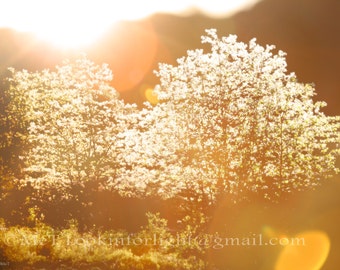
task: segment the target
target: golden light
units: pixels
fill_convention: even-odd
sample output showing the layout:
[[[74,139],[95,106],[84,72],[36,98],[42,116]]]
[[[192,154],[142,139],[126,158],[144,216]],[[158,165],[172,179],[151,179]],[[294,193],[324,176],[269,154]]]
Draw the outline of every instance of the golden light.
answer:
[[[294,239],[303,239],[304,245],[297,245],[297,243],[293,241],[286,246],[284,248],[280,254],[276,264],[275,270],[319,270],[325,262],[328,256],[330,248],[330,240],[326,233],[319,231],[305,231],[295,236]]]
[[[40,39],[48,42],[59,47],[70,48],[82,47],[90,44],[102,35],[116,22],[122,20],[129,20],[142,18],[150,14],[150,8],[144,5],[142,1],[136,2],[132,5],[131,1],[83,0],[85,1],[68,0],[50,1],[34,0],[28,1],[12,0],[5,3],[0,12],[0,27],[10,27],[20,31],[30,32],[36,35]]]
[[[215,0],[206,1],[182,0],[165,1],[149,0],[126,0],[122,1],[100,0],[26,0],[12,0],[1,3],[0,16],[0,27],[8,27],[21,31],[33,33],[43,40],[64,48],[88,46],[104,33],[116,22],[122,20],[134,20],[143,18],[156,12],[163,12],[185,14],[194,10],[199,10],[204,13],[214,16],[229,15],[240,9],[254,5],[258,0],[249,0],[227,1],[223,2]]]

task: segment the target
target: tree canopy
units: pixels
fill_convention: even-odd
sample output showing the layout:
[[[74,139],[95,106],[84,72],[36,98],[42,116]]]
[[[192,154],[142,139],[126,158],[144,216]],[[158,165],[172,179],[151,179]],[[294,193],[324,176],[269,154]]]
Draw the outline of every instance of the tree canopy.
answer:
[[[157,74],[161,82],[154,88],[159,101],[155,106],[148,105],[140,110],[119,99],[118,92],[110,86],[112,75],[107,65],[97,66],[85,57],[72,62],[67,62],[54,71],[46,70],[40,72],[12,71],[8,92],[13,101],[8,113],[14,115],[20,110],[24,113],[30,147],[21,157],[26,163],[26,176],[24,180],[32,182],[36,187],[45,188],[50,185],[65,188],[88,181],[97,181],[102,188],[114,189],[131,196],[159,195],[164,197],[183,196],[187,198],[196,198],[198,202],[212,203],[220,196],[230,194],[237,200],[251,193],[258,193],[267,198],[276,198],[283,193],[315,186],[322,180],[338,172],[335,164],[339,151],[339,117],[325,116],[321,109],[326,103],[313,101],[315,90],[312,85],[299,82],[295,74],[287,72],[287,65],[284,51],[273,52],[274,46],[261,47],[254,38],[247,44],[237,41],[237,36],[218,37],[215,30],[207,30],[207,35],[202,37],[202,42],[211,47],[208,51],[201,49],[189,51],[185,57],[178,59],[176,66],[161,63]]]
[[[174,125],[168,145],[172,148],[177,160],[175,173],[179,182],[185,182],[189,187],[215,198],[219,194],[229,193],[241,197],[250,192],[260,193],[267,198],[274,198],[283,193],[315,186],[322,180],[337,172],[335,161],[340,149],[334,147],[339,141],[339,117],[326,116],[320,111],[325,102],[314,102],[315,89],[312,85],[299,82],[295,74],[287,72],[287,65],[284,52],[273,53],[274,46],[261,47],[254,38],[247,44],[238,41],[235,35],[219,38],[214,30],[207,30],[207,36],[202,36],[202,42],[210,45],[211,50],[206,53],[203,49],[188,51],[188,55],[178,60],[178,66],[161,64],[158,73],[160,84],[155,88],[160,102],[154,112],[158,116],[160,108],[167,112],[167,120],[161,119],[165,126]],[[174,141],[175,132],[179,137]]]
[[[22,157],[26,162],[26,170],[27,176],[25,181],[29,181],[39,188],[51,186],[56,186],[62,189],[76,184],[81,185],[88,180],[100,182],[105,186],[111,178],[117,178],[120,170],[125,166],[123,154],[124,149],[119,136],[126,131],[132,120],[130,114],[135,110],[135,106],[125,104],[118,97],[118,93],[109,84],[113,75],[106,65],[98,66],[84,57],[72,62],[68,62],[54,71],[45,70],[41,72],[30,73],[26,71],[15,71],[11,79],[11,90],[16,91],[25,105],[26,118],[29,123],[28,132],[28,138],[30,145],[30,149],[26,155]]]

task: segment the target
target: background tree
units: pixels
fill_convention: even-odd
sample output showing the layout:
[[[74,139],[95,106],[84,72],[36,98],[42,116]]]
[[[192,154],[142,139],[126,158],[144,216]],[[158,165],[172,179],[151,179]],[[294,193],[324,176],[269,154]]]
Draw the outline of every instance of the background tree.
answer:
[[[135,110],[134,106],[126,105],[118,97],[117,91],[109,85],[113,75],[106,65],[98,66],[85,58],[80,58],[73,63],[69,62],[59,68],[54,72],[47,70],[35,73],[30,73],[25,71],[15,72],[11,81],[15,90],[22,92],[29,101],[30,107],[26,112],[30,120],[29,133],[29,138],[32,148],[26,158],[28,166],[26,170],[29,176],[27,180],[31,181],[36,185],[50,185],[62,187],[70,187],[75,184],[82,184],[87,181],[108,181],[110,177],[115,178],[119,173],[120,168],[124,166],[121,150],[122,146],[119,142],[119,135],[125,131],[130,123],[128,119],[131,112]]]
[[[252,193],[258,193],[265,198],[274,199],[282,194],[318,185],[322,180],[337,172],[335,163],[339,150],[334,147],[339,141],[339,117],[326,116],[320,110],[326,103],[312,101],[315,93],[312,85],[298,82],[295,73],[287,73],[285,56],[284,52],[273,53],[274,46],[263,47],[257,44],[255,39],[251,40],[248,45],[237,41],[236,36],[232,35],[219,39],[215,30],[207,30],[208,35],[201,38],[202,42],[211,45],[211,51],[206,52],[202,50],[188,51],[188,55],[178,60],[178,66],[161,64],[158,73],[160,84],[156,87],[159,103],[154,111],[158,115],[161,107],[169,119],[161,121],[160,130],[165,130],[166,123],[176,123],[172,133],[180,134],[175,144],[173,134],[169,138],[168,143],[177,158],[176,170],[166,173],[168,178],[178,179],[170,182],[172,186],[179,187],[186,192],[189,199],[208,204],[214,202],[219,196],[229,194],[237,200]]]
[[[13,70],[9,82],[8,92],[12,98],[10,105],[8,121],[12,119],[21,123],[21,118],[25,120],[26,141],[29,146],[27,151],[19,156],[21,162],[25,164],[24,173],[19,179],[23,182],[23,186],[34,187],[34,193],[28,194],[28,198],[33,206],[37,205],[44,209],[45,215],[52,211],[59,214],[63,212],[70,213],[60,220],[75,218],[81,220],[90,214],[90,208],[100,195],[106,194],[107,198],[114,196],[113,191],[117,185],[124,186],[122,177],[123,171],[127,170],[124,154],[125,145],[122,143],[125,133],[136,120],[133,116],[136,112],[135,105],[126,105],[119,97],[117,91],[110,86],[112,74],[107,65],[98,66],[84,57],[71,61],[67,61],[63,66],[57,67],[55,71],[45,70],[38,72],[17,71]],[[104,193],[105,189],[112,192]]]

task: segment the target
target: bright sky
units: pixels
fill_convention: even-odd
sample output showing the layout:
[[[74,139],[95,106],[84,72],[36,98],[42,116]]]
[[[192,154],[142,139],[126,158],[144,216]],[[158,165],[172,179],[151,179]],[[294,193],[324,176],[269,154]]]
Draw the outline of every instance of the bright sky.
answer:
[[[35,34],[42,39],[64,47],[74,47],[88,44],[92,42],[106,31],[111,25],[120,20],[129,20],[140,19],[156,12],[185,13],[189,12],[193,8],[198,9],[209,15],[218,17],[230,15],[245,7],[251,6],[260,0],[149,0],[41,0],[0,0],[0,27],[6,27],[13,28],[20,31],[31,32]]]

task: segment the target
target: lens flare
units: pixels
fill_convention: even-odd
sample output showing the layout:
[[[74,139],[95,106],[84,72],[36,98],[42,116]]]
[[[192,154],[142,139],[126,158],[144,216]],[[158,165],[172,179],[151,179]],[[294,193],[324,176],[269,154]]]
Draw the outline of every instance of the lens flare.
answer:
[[[286,246],[284,248],[280,254],[278,259],[276,263],[275,270],[319,270],[325,262],[328,256],[330,248],[330,240],[326,233],[319,231],[305,231],[295,236],[294,238],[299,239],[304,239],[304,245],[297,245],[293,242]]]
[[[149,103],[150,102],[152,105],[156,105],[158,102],[158,98],[156,94],[154,92],[152,88],[147,88],[144,93],[145,97]]]
[[[128,91],[133,89],[137,86],[144,80],[147,73],[154,68],[153,66],[158,47],[159,41],[152,25],[148,22],[142,24],[138,24],[131,22],[123,22],[114,27],[115,35],[112,40],[106,40],[102,43],[104,47],[96,47],[94,54],[98,54],[98,52],[106,51],[110,51],[110,66],[113,72],[114,76],[113,86],[120,92]]]

